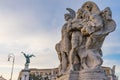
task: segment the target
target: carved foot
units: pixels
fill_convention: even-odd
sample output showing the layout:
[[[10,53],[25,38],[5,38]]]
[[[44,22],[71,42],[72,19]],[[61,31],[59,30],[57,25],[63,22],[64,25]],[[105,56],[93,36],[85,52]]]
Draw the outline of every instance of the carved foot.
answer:
[[[72,71],[74,71],[73,65],[70,66],[69,65],[65,73],[65,74],[70,73]]]

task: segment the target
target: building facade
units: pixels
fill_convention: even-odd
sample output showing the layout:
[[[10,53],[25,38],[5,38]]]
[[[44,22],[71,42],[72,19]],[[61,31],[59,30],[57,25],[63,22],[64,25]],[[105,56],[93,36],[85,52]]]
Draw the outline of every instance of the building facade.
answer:
[[[0,80],[8,80],[6,79],[1,76],[0,75]]]
[[[48,69],[40,69],[33,68],[29,69],[29,80],[56,80],[57,75],[59,71],[58,72],[58,68]],[[23,72],[23,70],[21,70],[19,74],[18,80],[21,80]]]
[[[33,68],[29,69],[29,80],[56,80],[57,77],[59,73],[59,69],[58,68],[46,69],[42,69]],[[111,67],[113,68],[107,67],[103,67],[105,66],[101,67],[104,69],[107,76],[108,76],[108,80],[118,80],[118,78],[115,74],[115,66]],[[22,69],[21,72],[19,74],[18,80],[21,80],[23,72],[22,74]],[[1,79],[0,78],[0,80],[1,80]],[[3,78],[3,80],[4,80],[4,79]],[[5,80],[6,80],[6,79],[5,78]]]
[[[118,78],[115,74],[115,64],[112,68],[108,67],[102,67],[105,71],[108,77],[108,80],[118,80]]]

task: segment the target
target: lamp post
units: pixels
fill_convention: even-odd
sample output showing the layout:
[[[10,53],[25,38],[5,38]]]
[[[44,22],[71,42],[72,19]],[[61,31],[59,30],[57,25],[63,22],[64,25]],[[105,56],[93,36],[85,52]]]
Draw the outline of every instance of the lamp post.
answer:
[[[12,67],[10,80],[12,80],[13,71],[14,67],[15,55],[13,54],[9,54],[8,56],[8,60],[9,62],[12,58]]]

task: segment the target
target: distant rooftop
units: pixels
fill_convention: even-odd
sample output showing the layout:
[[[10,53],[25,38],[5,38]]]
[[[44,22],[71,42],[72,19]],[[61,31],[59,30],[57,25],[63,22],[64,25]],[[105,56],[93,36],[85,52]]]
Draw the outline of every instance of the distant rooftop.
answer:
[[[4,78],[3,78],[1,74],[0,79],[1,80],[8,80]]]

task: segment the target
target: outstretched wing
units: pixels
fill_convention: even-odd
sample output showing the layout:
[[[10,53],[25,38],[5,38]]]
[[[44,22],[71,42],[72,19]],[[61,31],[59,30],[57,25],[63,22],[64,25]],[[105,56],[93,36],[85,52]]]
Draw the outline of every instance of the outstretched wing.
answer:
[[[27,56],[24,52],[20,52],[23,53],[24,56],[26,57]]]
[[[74,18],[75,18],[76,14],[76,13],[73,9],[69,8],[66,8],[66,10],[68,10],[70,15]]]
[[[31,54],[30,56],[29,54],[29,59],[31,57],[35,57],[35,55]]]

